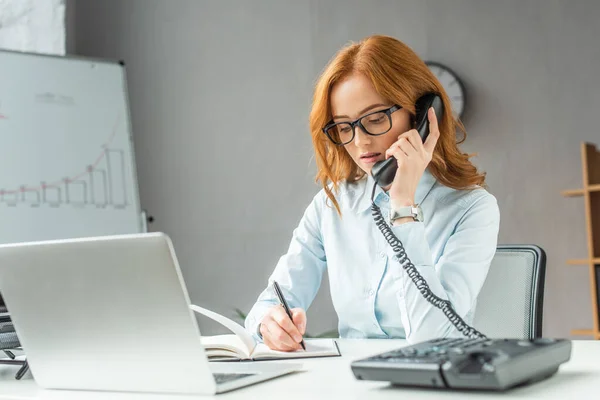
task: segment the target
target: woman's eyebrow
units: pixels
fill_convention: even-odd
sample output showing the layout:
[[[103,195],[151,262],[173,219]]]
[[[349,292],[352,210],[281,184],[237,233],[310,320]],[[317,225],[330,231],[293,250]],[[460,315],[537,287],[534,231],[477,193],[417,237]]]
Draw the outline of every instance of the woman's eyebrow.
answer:
[[[377,107],[384,106],[386,105],[384,104],[378,103],[367,107],[359,112],[358,114],[361,115]],[[346,115],[336,115],[332,117],[334,118],[332,119],[341,118],[350,118]]]

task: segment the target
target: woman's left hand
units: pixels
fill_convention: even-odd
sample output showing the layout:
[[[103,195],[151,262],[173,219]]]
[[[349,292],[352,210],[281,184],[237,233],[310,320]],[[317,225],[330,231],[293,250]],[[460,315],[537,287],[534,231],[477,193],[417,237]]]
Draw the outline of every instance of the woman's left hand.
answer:
[[[397,160],[398,168],[389,191],[392,207],[401,207],[415,205],[414,200],[417,186],[425,170],[432,158],[434,149],[440,135],[437,119],[433,108],[428,109],[429,128],[430,132],[424,144],[417,130],[413,129],[400,135],[398,140],[386,151],[386,159],[393,155]]]

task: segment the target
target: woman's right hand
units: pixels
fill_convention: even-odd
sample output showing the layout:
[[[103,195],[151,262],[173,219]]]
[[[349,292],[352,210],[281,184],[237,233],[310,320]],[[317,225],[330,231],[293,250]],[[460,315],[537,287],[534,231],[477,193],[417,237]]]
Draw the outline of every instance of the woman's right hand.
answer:
[[[263,318],[260,327],[260,332],[263,338],[264,343],[271,349],[281,351],[294,351],[302,348],[300,343],[305,332],[306,326],[306,314],[304,310],[300,308],[295,308],[291,309],[293,319],[293,323],[281,305],[275,305],[269,309]]]

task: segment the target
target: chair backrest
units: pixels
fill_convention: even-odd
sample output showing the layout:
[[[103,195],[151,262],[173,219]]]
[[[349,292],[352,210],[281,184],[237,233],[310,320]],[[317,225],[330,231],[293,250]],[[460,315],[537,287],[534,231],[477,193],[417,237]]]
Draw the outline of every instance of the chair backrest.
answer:
[[[499,245],[491,264],[487,278],[478,297],[473,326],[490,338],[536,338],[542,336],[542,320],[546,257],[545,252],[538,245]]]

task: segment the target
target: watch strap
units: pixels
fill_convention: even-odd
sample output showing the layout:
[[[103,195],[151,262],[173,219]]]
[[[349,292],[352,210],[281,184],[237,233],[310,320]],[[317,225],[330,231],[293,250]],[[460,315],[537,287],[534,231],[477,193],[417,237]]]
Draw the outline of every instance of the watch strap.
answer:
[[[395,208],[390,209],[390,224],[392,223],[397,219],[408,217],[412,217],[414,221],[423,221],[422,213],[421,209],[419,205],[415,205],[411,206],[407,206]]]

